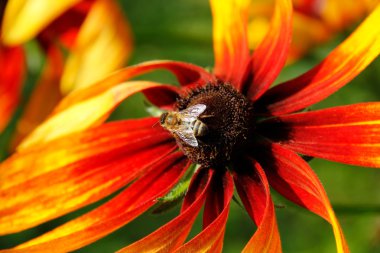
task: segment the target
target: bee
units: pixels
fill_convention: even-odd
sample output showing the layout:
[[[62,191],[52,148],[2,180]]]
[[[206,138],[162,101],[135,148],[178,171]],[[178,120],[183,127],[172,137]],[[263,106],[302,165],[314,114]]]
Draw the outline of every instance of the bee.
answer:
[[[197,147],[198,145],[197,137],[206,135],[208,131],[207,125],[197,118],[206,110],[206,105],[202,104],[198,104],[177,112],[172,111],[163,113],[160,118],[160,123],[162,127],[175,134],[181,139],[189,145],[193,147]]]

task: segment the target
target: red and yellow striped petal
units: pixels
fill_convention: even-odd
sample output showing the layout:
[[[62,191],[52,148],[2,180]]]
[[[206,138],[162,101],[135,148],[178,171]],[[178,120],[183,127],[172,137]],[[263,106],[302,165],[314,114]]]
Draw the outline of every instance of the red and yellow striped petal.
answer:
[[[19,149],[27,147],[39,142],[43,142],[54,139],[67,134],[83,130],[101,123],[107,118],[109,113],[122,101],[127,97],[137,92],[141,91],[157,105],[161,106],[168,105],[169,102],[174,103],[179,91],[176,87],[161,85],[156,83],[143,81],[132,81],[125,83],[121,83],[127,80],[150,71],[161,69],[165,69],[172,72],[178,78],[179,82],[183,85],[205,84],[214,81],[214,77],[202,68],[191,64],[171,61],[152,61],[126,68],[89,87],[75,91],[64,98],[56,108],[50,117],[25,139],[19,147]],[[154,96],[158,92],[160,97]]]
[[[262,129],[263,134],[274,140],[279,142],[284,146],[296,152],[308,155],[348,164],[380,168],[380,103],[373,102],[346,106],[342,106],[333,108],[284,116],[264,122],[259,128]]]
[[[16,232],[39,224],[101,199],[129,183],[146,170],[149,166],[163,157],[175,148],[175,142],[170,142],[170,136],[162,130],[150,128],[157,119],[146,119],[135,122],[129,121],[106,124],[83,133],[75,134],[63,139],[59,139],[52,142],[19,152],[0,165],[1,172],[0,177],[2,183],[0,187],[0,233],[5,234]]]
[[[76,132],[82,131],[91,127],[98,125],[104,121],[108,116],[125,98],[143,90],[161,87],[171,92],[171,87],[163,86],[157,83],[141,81],[132,81],[113,86],[101,93],[95,95],[70,106],[59,112],[54,114],[43,123],[36,128],[19,146],[19,150],[32,146],[38,143],[42,143]],[[89,92],[99,89],[95,86],[91,86]],[[86,90],[80,90],[81,94]]]
[[[249,215],[255,222],[257,226],[257,230],[244,249],[243,252],[259,253],[267,252],[272,253],[282,252],[281,247],[281,242],[277,224],[274,206],[271,198],[269,185],[264,172],[260,165],[256,161],[252,161],[253,165],[249,164],[238,170],[238,172],[234,173],[234,179],[236,188],[243,203]]]
[[[231,83],[234,86],[239,90],[241,90],[243,76],[250,58],[247,37],[247,26],[248,18],[249,0],[226,0],[222,1],[218,0],[210,0],[213,19],[213,34],[214,46],[215,64],[214,71],[216,76],[223,81]]]
[[[51,22],[60,15],[80,1],[81,0],[64,0],[60,1],[40,0],[29,1],[27,0],[9,0],[6,7],[2,24],[2,39],[5,44],[10,45],[15,45],[24,43],[34,37]]]
[[[172,252],[183,244],[192,226],[195,219],[201,208],[204,201],[213,173],[209,170],[200,169],[193,177],[188,191],[184,200],[184,204],[180,214],[174,219],[154,232],[138,241],[118,251],[119,253],[136,252]]]
[[[349,82],[368,66],[380,53],[380,27],[378,23],[380,19],[380,4],[363,23],[341,44],[321,63],[306,73],[299,77],[279,85],[268,91],[257,106],[257,111],[261,106],[263,111],[272,115],[279,115],[303,109],[324,99]]]
[[[147,174],[137,180],[125,190],[108,202],[90,212],[59,227],[39,237],[20,245],[14,250],[9,252],[50,252],[58,250],[64,252],[72,251],[87,245],[99,239],[121,227],[138,216],[156,203],[157,199],[165,195],[179,180],[189,165],[188,160],[184,158],[182,152],[176,152],[163,159],[158,163],[152,166]]]
[[[162,69],[168,70],[176,76],[180,84],[184,86],[197,84],[202,85],[215,81],[215,77],[202,68],[188,63],[173,61],[158,60],[156,61],[150,61],[125,68],[113,74],[101,81],[91,87],[86,88],[82,90],[79,90],[65,97],[58,106],[54,112],[57,113],[64,110],[73,105],[88,99],[99,95],[117,84],[128,80],[135,77],[155,70]],[[175,87],[173,87],[174,91]]]
[[[212,180],[208,194],[207,200],[212,202],[208,202],[208,218],[214,218],[214,221],[208,220],[211,223],[206,227],[199,234],[174,252],[220,252],[222,248],[226,222],[227,222],[230,201],[233,195],[233,181],[231,176],[228,171],[224,172],[215,174]],[[220,200],[215,202],[216,199]],[[211,214],[210,211],[214,211]]]
[[[264,146],[260,147],[261,152],[255,154],[256,158],[263,167],[268,178],[270,185],[281,194],[293,202],[317,214],[329,222],[332,226],[336,242],[337,252],[340,253],[344,253],[349,252],[349,250],[341,228],[322,185],[317,176],[310,167],[303,159],[293,152],[283,148],[280,145],[272,143],[266,143]]]
[[[130,28],[127,21],[121,12],[120,8],[114,0],[97,0],[91,7],[83,23],[80,27],[78,35],[73,46],[70,50],[64,69],[61,82],[61,90],[65,94],[75,89],[86,87],[94,83],[123,65],[129,57],[132,49],[132,41]]]
[[[270,26],[268,32],[262,41],[255,50],[252,59],[252,67],[250,77],[253,80],[248,80],[250,83],[247,89],[248,91],[247,96],[253,101],[257,100],[269,87],[275,80],[286,63],[291,42],[292,34],[292,4],[291,0],[276,0],[276,5]]]
[[[1,67],[0,81],[0,132],[5,128],[12,116],[18,104],[21,93],[24,75],[25,67],[25,61],[24,52],[21,47],[5,47],[0,44],[0,69]]]

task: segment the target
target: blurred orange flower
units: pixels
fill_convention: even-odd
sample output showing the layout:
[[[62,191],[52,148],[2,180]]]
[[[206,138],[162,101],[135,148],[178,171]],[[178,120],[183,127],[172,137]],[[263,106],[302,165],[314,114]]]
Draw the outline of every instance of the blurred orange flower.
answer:
[[[18,124],[15,140],[15,145],[48,115],[61,98],[71,91],[85,87],[97,81],[105,75],[124,65],[131,54],[132,42],[130,29],[128,24],[115,1],[99,0],[76,0],[54,1],[40,0],[36,1],[10,0],[5,7],[4,17],[2,21],[2,44],[9,46],[19,46],[32,39],[36,39],[46,55],[46,60],[40,77]],[[13,96],[9,96],[9,100],[16,101]],[[25,63],[15,62],[15,64],[23,65]]]
[[[366,0],[362,1],[352,0],[293,0],[294,9],[293,18],[293,34],[292,43],[287,61],[291,63],[303,56],[316,46],[327,42],[343,31],[362,19],[373,10],[379,0]],[[265,35],[269,27],[270,17],[274,7],[274,0],[255,0],[251,2],[250,15],[251,19],[249,25],[250,29],[248,34],[250,47],[255,48]]]

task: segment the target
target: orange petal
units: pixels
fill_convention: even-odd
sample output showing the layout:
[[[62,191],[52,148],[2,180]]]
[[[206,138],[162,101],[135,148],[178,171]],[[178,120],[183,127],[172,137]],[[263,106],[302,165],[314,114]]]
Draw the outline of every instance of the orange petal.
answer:
[[[359,166],[380,167],[380,103],[366,103],[343,106],[310,112],[300,113],[284,116],[262,122],[258,128],[261,133],[269,138],[294,151],[306,155]]]
[[[14,45],[21,44],[33,38],[53,20],[81,0],[64,0],[60,1],[40,0],[29,1],[27,0],[9,0],[6,7],[2,24],[2,39],[5,44],[10,45]]]
[[[0,208],[0,233],[6,234],[20,231],[57,217],[96,201],[108,195],[122,187],[141,174],[152,164],[159,160],[175,148],[175,142],[167,142],[169,137],[165,132],[151,129],[152,120],[148,120],[149,126],[142,130],[126,130],[133,121],[127,121],[120,123],[107,124],[83,134],[70,135],[69,139],[52,141],[46,145],[21,152],[15,155],[1,164],[1,170],[5,172],[0,174],[1,181],[5,183],[0,186],[0,200],[2,204]]]
[[[114,86],[81,102],[74,104],[66,109],[54,114],[38,127],[20,144],[19,149],[23,149],[39,143],[46,142],[68,134],[81,131],[102,123],[106,118],[125,98],[145,89],[160,87],[161,85],[153,82],[135,81],[114,85]],[[90,87],[91,91],[98,89],[96,86]],[[81,90],[82,94],[85,90]]]
[[[215,219],[196,236],[177,250],[174,252],[217,252],[222,249],[225,226],[227,221],[230,201],[232,197],[233,193],[233,182],[231,177],[228,171],[222,173],[216,174],[211,183],[210,188],[208,195],[208,199],[213,199],[218,198],[222,200],[222,205],[220,209],[214,214],[218,214],[218,216],[213,216]],[[211,205],[211,203],[207,205]]]
[[[291,41],[292,35],[292,4],[291,0],[276,0],[276,5],[270,26],[267,34],[255,50],[252,59],[252,80],[250,86],[248,87],[248,97],[254,101],[262,95],[276,79],[286,62]]]
[[[181,85],[185,86],[197,84],[201,85],[215,81],[215,77],[202,68],[188,63],[175,61],[155,60],[157,61],[150,61],[125,68],[111,75],[99,82],[93,87],[88,87],[67,96],[65,98],[58,106],[55,111],[56,113],[62,111],[75,104],[83,101],[92,97],[97,96],[119,83],[123,82],[140,75],[159,69],[164,69],[173,73],[176,77]]]
[[[168,101],[175,102],[178,90],[175,86],[166,86],[151,82],[141,81],[133,81],[121,84],[118,84],[139,75],[158,69],[165,69],[171,71],[182,85],[204,84],[209,82],[214,81],[214,77],[202,68],[191,64],[172,61],[151,61],[123,69],[96,84],[86,88],[75,91],[64,98],[56,108],[50,118],[41,125],[29,136],[25,140],[18,148],[21,149],[38,142],[44,142],[73,132],[80,131],[101,123],[107,118],[109,113],[125,98],[139,91],[143,91],[148,98],[155,98],[151,101],[158,105],[167,105]],[[154,92],[160,94],[160,97],[154,96]]]
[[[380,53],[380,26],[377,24],[380,19],[380,4],[365,21],[341,44],[334,50],[330,54],[324,61],[309,71],[299,77],[274,87],[265,94],[256,109],[259,110],[258,106],[262,106],[264,111],[272,115],[279,115],[303,109],[324,99],[349,82],[368,66]]]
[[[188,235],[195,219],[201,208],[213,174],[212,171],[208,170],[200,169],[193,177],[188,191],[184,201],[185,203],[180,215],[165,225],[161,227],[149,235],[117,252],[121,253],[130,252],[132,253],[137,252],[171,252],[182,245]]]
[[[254,169],[251,169],[252,165],[248,164],[240,168],[234,175],[235,184],[240,197],[248,213],[258,226],[257,230],[244,249],[243,252],[256,252],[258,253],[267,252],[271,253],[282,252],[281,247],[280,235],[278,229],[273,202],[271,198],[269,185],[264,172],[260,165],[255,161],[253,161],[253,165]]]
[[[0,45],[0,69],[1,67],[0,81],[0,132],[5,128],[12,116],[14,111],[17,107],[22,87],[25,68],[25,59],[23,49],[19,47],[8,48]]]
[[[105,0],[97,0],[92,6],[85,20],[80,29],[74,45],[70,50],[64,70],[61,82],[61,89],[64,94],[74,89],[85,87],[99,80],[124,64],[129,57],[132,49],[132,43],[131,32],[127,21],[121,12],[120,8],[115,1]]]
[[[229,82],[239,90],[241,89],[243,75],[246,70],[246,66],[249,60],[249,52],[247,38],[247,19],[249,4],[249,0],[226,0],[222,1],[218,0],[210,0],[213,18],[213,37],[214,43],[215,65],[214,71],[217,77],[226,82]]]
[[[158,198],[163,197],[179,180],[189,165],[188,160],[184,158],[182,152],[177,152],[168,156],[150,168],[149,172],[137,180],[121,193],[106,203],[90,212],[67,223],[39,237],[18,246],[17,249],[24,252],[50,252],[58,250],[64,252],[72,251],[87,245],[105,236],[131,221],[156,203]]]
[[[322,185],[318,178],[308,164],[303,159],[293,152],[283,148],[280,145],[272,143],[266,143],[265,146],[260,147],[261,152],[255,154],[256,158],[264,168],[271,186],[284,196],[295,203],[313,212],[327,220],[332,226],[336,242],[337,252],[342,253],[349,252],[349,250],[341,228]]]

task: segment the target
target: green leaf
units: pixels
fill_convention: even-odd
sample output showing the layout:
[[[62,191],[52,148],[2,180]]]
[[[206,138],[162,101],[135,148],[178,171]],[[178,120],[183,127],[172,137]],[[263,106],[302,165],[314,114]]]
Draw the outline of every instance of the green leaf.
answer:
[[[152,212],[154,214],[160,214],[168,211],[174,207],[181,202],[181,201],[187,192],[192,177],[195,172],[198,168],[200,166],[198,166],[194,164],[189,167],[189,168],[186,173],[183,177],[172,189],[168,194],[163,197],[158,199],[158,204],[157,204]]]

